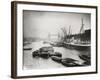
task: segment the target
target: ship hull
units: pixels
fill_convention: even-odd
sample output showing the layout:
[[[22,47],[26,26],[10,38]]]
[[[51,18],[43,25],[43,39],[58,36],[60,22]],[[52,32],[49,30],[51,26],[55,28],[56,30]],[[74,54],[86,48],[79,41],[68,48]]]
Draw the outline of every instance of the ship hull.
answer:
[[[62,44],[64,45],[64,47],[72,49],[83,50],[88,50],[92,47],[90,45],[86,44],[77,44],[67,43]]]

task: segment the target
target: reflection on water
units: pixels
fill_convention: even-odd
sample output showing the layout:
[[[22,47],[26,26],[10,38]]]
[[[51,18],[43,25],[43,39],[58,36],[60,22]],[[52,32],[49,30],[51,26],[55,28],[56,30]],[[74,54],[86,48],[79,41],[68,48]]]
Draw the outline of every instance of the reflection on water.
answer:
[[[46,59],[44,59],[40,57],[32,57],[32,52],[39,49],[40,48],[44,46],[52,46],[49,44],[43,44],[43,42],[33,42],[33,43],[26,46],[31,47],[32,47],[32,50],[24,50],[23,53],[23,57],[24,55],[23,59],[24,57],[23,61],[24,59],[23,64],[23,68],[26,69],[40,69],[55,68],[61,68],[66,67],[61,64],[54,61],[50,58]],[[62,47],[53,47],[55,52],[60,52],[62,54],[62,58],[72,58],[79,61],[81,65],[84,61],[81,59],[80,59],[78,55],[83,54],[87,54],[90,52],[88,51],[80,51],[73,49],[69,49]]]

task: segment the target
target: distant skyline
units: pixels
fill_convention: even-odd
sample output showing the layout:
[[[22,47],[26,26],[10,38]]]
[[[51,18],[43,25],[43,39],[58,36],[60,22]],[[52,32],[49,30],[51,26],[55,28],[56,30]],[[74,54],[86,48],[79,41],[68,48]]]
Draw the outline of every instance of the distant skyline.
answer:
[[[82,25],[81,19],[83,19],[84,27],[84,29],[90,29],[91,27],[91,15],[86,13],[71,13],[67,12],[69,13],[59,12],[53,12],[41,11],[25,10],[23,12],[23,23],[24,33],[24,37],[31,37],[35,38],[33,37],[46,38],[50,32],[52,34],[57,34],[58,32],[61,33],[61,28],[66,27],[64,28],[68,31],[69,30],[69,26],[71,26],[71,32],[74,34],[79,33],[80,27],[81,29],[81,23]]]

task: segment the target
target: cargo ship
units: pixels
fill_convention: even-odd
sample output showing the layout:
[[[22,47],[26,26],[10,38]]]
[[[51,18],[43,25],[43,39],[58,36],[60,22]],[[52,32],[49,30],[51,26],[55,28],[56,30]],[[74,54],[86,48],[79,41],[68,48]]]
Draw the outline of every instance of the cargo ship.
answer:
[[[51,38],[52,34],[51,37],[49,33],[49,40],[50,44],[54,46],[59,46],[57,47],[61,46],[59,47],[64,47],[72,49],[85,50],[90,49],[91,45],[91,29],[84,29],[84,26],[83,19],[81,19],[81,23],[82,21],[81,26],[79,33],[75,34],[72,34],[71,31],[71,26],[69,26],[69,30],[67,34],[67,30],[64,28],[61,29],[63,33],[64,34],[58,34],[58,41],[52,41],[52,38],[50,41],[50,36]],[[56,35],[57,37],[57,34]]]

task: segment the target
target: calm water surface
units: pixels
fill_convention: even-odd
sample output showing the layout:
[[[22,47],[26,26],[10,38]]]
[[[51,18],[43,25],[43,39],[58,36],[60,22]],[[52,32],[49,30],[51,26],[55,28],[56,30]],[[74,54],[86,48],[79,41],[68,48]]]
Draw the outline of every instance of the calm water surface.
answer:
[[[40,48],[44,46],[52,46],[49,44],[43,44],[43,42],[34,42],[31,44],[26,46],[28,47],[32,47],[32,50],[24,50],[23,53],[23,69],[40,69],[55,68],[62,68],[66,66],[63,66],[63,65],[52,60],[51,58],[45,59],[38,57],[34,57],[33,59],[32,54],[32,52],[39,49]],[[78,55],[83,54],[87,54],[90,52],[88,51],[80,51],[73,49],[69,49],[62,47],[53,47],[55,52],[58,52],[62,53],[62,58],[72,58],[78,60],[81,65],[84,61],[78,57]]]

